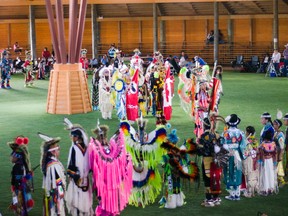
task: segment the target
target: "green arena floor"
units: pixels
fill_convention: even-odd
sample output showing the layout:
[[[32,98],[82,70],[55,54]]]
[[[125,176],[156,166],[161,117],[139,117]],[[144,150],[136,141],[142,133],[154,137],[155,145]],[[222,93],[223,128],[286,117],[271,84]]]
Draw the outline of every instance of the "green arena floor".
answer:
[[[32,167],[38,166],[40,159],[40,153],[41,139],[37,136],[37,132],[45,133],[55,137],[61,137],[61,155],[60,159],[66,167],[67,162],[68,150],[71,144],[68,131],[64,130],[63,119],[65,115],[52,115],[46,113],[46,101],[48,84],[48,80],[43,80],[35,81],[35,87],[24,88],[24,78],[22,74],[12,75],[11,84],[12,90],[0,89],[0,165],[1,169],[0,188],[0,211],[3,216],[14,215],[7,209],[12,199],[10,189],[10,174],[12,165],[9,159],[11,149],[5,144],[20,134],[29,137],[30,141],[29,146]],[[224,95],[221,99],[220,108],[220,114],[224,117],[235,112],[242,120],[239,126],[242,130],[249,125],[255,126],[258,138],[261,129],[260,116],[263,112],[268,111],[275,120],[277,109],[279,109],[285,114],[288,110],[288,78],[272,78],[264,77],[264,74],[254,74],[224,71],[223,78],[223,83]],[[212,208],[207,208],[200,206],[204,196],[204,190],[201,180],[199,185],[194,183],[190,185],[185,184],[184,189],[187,204],[180,208],[172,210],[160,209],[158,203],[148,206],[145,209],[128,206],[120,215],[138,216],[167,215],[180,216],[184,215],[197,216],[215,215],[256,216],[259,211],[264,212],[270,216],[288,216],[288,185],[281,188],[278,195],[273,195],[268,197],[242,198],[241,201],[226,201],[223,197],[227,194],[223,186],[223,192],[221,196],[222,200],[222,205]],[[185,138],[194,137],[193,130],[194,125],[187,115],[183,111],[180,106],[178,94],[174,96],[173,103],[173,114],[171,122],[172,128],[176,128],[180,139],[180,144]],[[95,128],[98,117],[101,124],[106,124],[110,126],[110,137],[117,128],[119,123],[114,112],[112,120],[101,120],[101,116],[99,111],[95,111],[87,114],[79,114],[67,116],[72,122],[81,124],[86,130],[91,137],[92,135],[91,129]],[[42,175],[39,167],[34,174],[34,183],[35,191],[33,195],[35,202],[35,206],[29,214],[30,215],[38,216],[42,215]],[[148,131],[152,130],[155,125],[155,119],[149,115]],[[223,124],[219,124],[218,131],[223,132]],[[91,82],[91,74],[89,77],[89,86]]]

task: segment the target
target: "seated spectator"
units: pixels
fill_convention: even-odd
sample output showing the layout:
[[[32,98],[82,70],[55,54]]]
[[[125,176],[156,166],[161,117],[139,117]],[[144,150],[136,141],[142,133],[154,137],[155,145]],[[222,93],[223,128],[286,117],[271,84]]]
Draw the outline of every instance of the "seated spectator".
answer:
[[[217,34],[219,34],[218,37],[219,44],[224,44],[225,43],[224,40],[224,36],[222,32],[220,31],[222,30],[218,30],[219,33]]]
[[[90,63],[90,67],[93,68],[97,68],[98,66],[98,59],[96,58],[92,58],[94,59],[91,59]]]
[[[109,61],[107,57],[107,55],[103,55],[103,57],[101,59],[101,64],[105,66],[108,66],[109,65]]]
[[[207,36],[206,40],[206,44],[212,44],[214,41],[214,30],[211,30]]]
[[[22,49],[19,45],[18,42],[14,42],[16,43],[13,45],[14,52],[21,55]]]
[[[260,69],[260,73],[266,73],[267,68],[270,61],[270,57],[268,53],[266,53],[262,61],[262,63]]]

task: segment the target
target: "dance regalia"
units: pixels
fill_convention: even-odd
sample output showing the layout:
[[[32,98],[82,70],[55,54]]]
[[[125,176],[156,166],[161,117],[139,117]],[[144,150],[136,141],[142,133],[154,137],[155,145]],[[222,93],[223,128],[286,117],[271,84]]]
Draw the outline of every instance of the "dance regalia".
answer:
[[[187,68],[186,67],[182,67],[179,73],[179,81],[177,93],[180,98],[180,103],[182,108],[187,114],[191,115],[191,92],[192,84],[191,79],[187,77],[189,72]]]
[[[240,186],[242,182],[242,161],[244,158],[244,151],[246,147],[246,139],[245,135],[242,131],[235,127],[230,127],[229,129],[225,131],[222,135],[223,138],[224,136],[223,142],[222,144],[226,145],[227,150],[230,152],[229,155],[229,159],[226,167],[224,167],[224,182],[226,185],[226,189],[229,191],[230,195],[229,199],[238,200],[240,199]]]
[[[118,215],[124,209],[128,202],[132,187],[132,162],[130,156],[126,152],[124,142],[124,136],[122,130],[111,138],[109,144],[102,145],[102,141],[92,138],[91,138],[89,146],[89,151],[90,163],[93,173],[93,188],[97,191],[97,195],[99,198],[99,204],[96,210],[96,215],[102,216],[105,215],[109,216]]]
[[[33,173],[31,169],[30,163],[30,159],[28,150],[27,145],[29,141],[27,137],[18,136],[14,141],[7,143],[13,151],[11,154],[11,160],[14,165],[13,166],[11,174],[11,189],[13,198],[12,203],[9,208],[14,211],[15,215],[23,216],[27,216],[29,211],[33,208],[34,204],[31,194],[33,190]]]
[[[1,88],[11,88],[10,85],[11,66],[12,64],[11,60],[8,59],[8,57],[4,57],[4,55],[8,55],[8,53],[4,54],[3,52],[3,57],[1,63],[0,61],[1,75]],[[6,87],[5,86],[5,80],[6,82]]]
[[[219,135],[207,129],[201,136],[198,142],[197,150],[197,154],[203,156],[202,163],[202,172],[205,189],[205,193],[206,199],[202,204],[206,206],[210,206],[219,205],[220,203],[219,195],[221,194],[221,181],[222,167],[226,166],[227,161],[228,157],[228,151],[226,151],[220,143],[220,139]]]
[[[196,94],[195,99],[196,103],[195,116],[195,128],[194,132],[197,138],[201,138],[200,137],[204,131],[203,126],[203,119],[208,116],[208,112],[210,99],[209,95],[207,91],[203,89],[200,89],[198,93]],[[201,84],[204,85],[206,85],[206,83]]]
[[[277,148],[275,142],[267,141],[265,141],[260,144],[258,151],[259,150],[258,158],[259,168],[259,190],[260,194],[264,195],[268,195],[274,193],[278,193],[277,171]]]
[[[103,66],[98,69],[95,69],[93,73],[92,82],[92,87],[91,91],[92,99],[92,104],[93,110],[98,110],[99,108],[99,85],[100,77],[99,75],[100,71],[103,67]]]
[[[167,62],[165,63],[166,73],[165,82],[164,86],[163,95],[163,111],[165,118],[167,121],[171,119],[172,115],[172,101],[174,94],[174,81],[173,76],[171,76],[170,66],[169,62]]]
[[[285,175],[284,170],[283,158],[285,149],[285,142],[284,144],[285,137],[283,132],[281,131],[277,132],[277,130],[274,135],[274,140],[276,144],[277,150],[277,158],[278,162],[277,169],[277,174],[279,183],[285,183],[284,178]]]
[[[110,99],[111,95],[111,89],[112,85],[109,68],[105,67],[100,71],[99,90],[99,101],[100,109],[102,116],[103,119],[110,119],[112,118],[112,114],[113,106]]]
[[[259,171],[257,163],[257,161],[258,141],[253,134],[252,136],[247,137],[247,145],[245,150],[244,153],[246,159],[244,160],[243,161],[243,167],[244,181],[246,182],[242,182],[246,185],[247,195],[248,197],[253,196],[258,190]]]
[[[26,59],[23,65],[24,70],[25,74],[25,87],[29,85],[32,86],[33,84],[34,79],[33,70],[33,63],[30,59]]]
[[[69,182],[65,199],[66,199],[68,212],[74,216],[78,215],[83,216],[89,216],[93,214],[92,205],[93,200],[92,195],[92,188],[90,184],[89,174],[90,170],[89,156],[88,145],[88,138],[86,133],[83,128],[79,125],[74,125],[66,118],[64,118],[64,123],[68,126],[67,129],[71,131],[71,137],[78,137],[77,141],[73,140],[70,149],[68,159],[68,164],[67,173],[69,177]]]
[[[138,119],[137,118],[138,130],[137,132],[127,121],[123,121],[120,123],[120,127],[123,132],[125,136],[126,150],[131,154],[133,163],[133,187],[132,194],[129,200],[129,204],[136,206],[140,206],[144,207],[149,204],[154,202],[161,190],[161,177],[157,166],[160,162],[163,151],[160,147],[160,145],[164,140],[166,136],[166,130],[164,126],[159,126],[153,131],[146,135],[145,128],[148,120]]]
[[[199,175],[199,170],[196,164],[188,159],[188,154],[196,154],[196,145],[192,139],[187,140],[184,145],[179,148],[175,145],[177,141],[175,142],[170,139],[168,134],[167,140],[161,144],[161,148],[167,149],[167,154],[163,155],[162,160],[162,166],[164,169],[164,177],[163,181],[164,185],[164,192],[163,190],[164,195],[159,202],[161,206],[171,209],[178,207],[180,207],[185,204],[184,200],[185,196],[182,190],[181,179],[186,179],[190,181],[198,179]]]
[[[53,156],[47,158],[45,171],[43,178],[43,182],[42,187],[45,191],[44,202],[44,208],[43,215],[46,216],[65,216],[65,208],[64,197],[66,189],[66,181],[65,170],[62,164],[58,159]]]
[[[15,198],[13,198],[13,202],[16,198],[17,202],[13,203],[10,208],[14,210],[15,214],[20,216],[24,215],[28,215],[28,212],[32,209],[34,205],[34,201],[32,200],[31,191],[33,189],[31,183],[33,176],[32,178],[32,173],[27,173],[26,169],[23,163],[19,162],[16,162],[13,167],[11,174],[11,190],[14,195],[15,193]]]

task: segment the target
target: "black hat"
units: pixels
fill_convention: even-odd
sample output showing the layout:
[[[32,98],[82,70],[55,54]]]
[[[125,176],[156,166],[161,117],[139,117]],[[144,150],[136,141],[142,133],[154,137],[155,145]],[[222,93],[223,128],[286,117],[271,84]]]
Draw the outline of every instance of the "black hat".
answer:
[[[282,125],[282,121],[278,119],[276,119],[272,122],[274,123],[275,122],[280,128]]]
[[[241,122],[241,120],[236,114],[232,114],[228,116],[225,118],[226,124],[229,126],[233,126],[231,127],[236,126]]]
[[[283,118],[283,120],[288,120],[288,113],[286,113]]]

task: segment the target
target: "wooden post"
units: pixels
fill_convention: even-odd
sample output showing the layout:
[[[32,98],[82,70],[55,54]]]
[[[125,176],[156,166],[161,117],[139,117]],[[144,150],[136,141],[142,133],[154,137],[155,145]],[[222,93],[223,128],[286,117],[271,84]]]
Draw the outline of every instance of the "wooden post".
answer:
[[[69,63],[74,64],[75,62],[75,56],[76,50],[75,52],[76,46],[75,42],[76,40],[76,31],[78,26],[77,21],[77,11],[78,7],[77,0],[70,0],[69,5],[69,15],[70,13],[69,20],[69,44],[68,51],[69,49],[68,61]]]
[[[154,52],[158,51],[158,21],[157,8],[157,4],[155,3],[153,3],[153,48]]]
[[[214,2],[214,62],[219,60],[219,7],[218,2]]]
[[[98,14],[97,13],[97,6],[96,4],[92,4],[91,7],[91,16],[92,32],[92,57],[95,59],[98,53],[98,40],[99,30],[98,32],[99,27],[97,19]]]
[[[29,32],[30,48],[32,56],[32,60],[33,60],[37,59],[36,46],[36,39],[35,22],[35,6],[31,5],[29,5]]]
[[[273,0],[273,13],[274,17],[273,26],[273,43],[274,49],[277,49],[278,51],[279,45],[279,36],[278,38],[279,29],[278,12],[278,0]]]
[[[249,40],[250,46],[253,46],[254,38],[254,20],[252,17],[250,20],[250,36]]]
[[[62,1],[60,0],[56,2],[56,11],[57,15],[56,17],[58,25],[58,33],[59,38],[57,38],[53,19],[52,6],[50,1],[46,0],[47,4],[46,5],[50,28],[52,35],[53,45],[55,49],[55,55],[58,48],[58,55],[60,59],[54,64],[54,68],[51,72],[48,91],[46,112],[53,114],[69,114],[84,113],[92,111],[92,107],[90,99],[89,90],[86,76],[86,72],[82,68],[82,63],[77,63],[71,64],[71,62],[79,62],[80,51],[83,34],[87,3],[85,0],[81,1],[80,13],[79,17],[78,28],[73,25],[73,20],[75,19],[76,9],[76,1],[71,0],[70,8],[69,33],[73,35],[77,33],[77,37],[71,36],[69,38],[69,56],[68,56],[70,63],[67,65],[66,49],[59,51],[59,45],[61,48],[65,41],[64,29],[63,14],[63,8]],[[73,32],[76,30],[77,28],[77,32]],[[79,52],[76,52],[78,48]],[[74,56],[74,59],[70,58]]]

